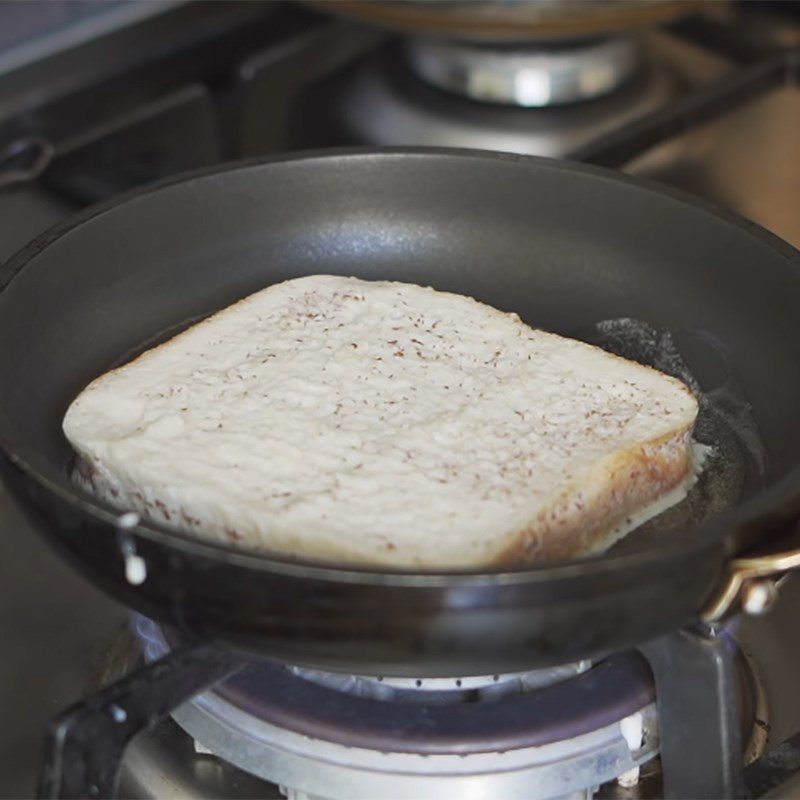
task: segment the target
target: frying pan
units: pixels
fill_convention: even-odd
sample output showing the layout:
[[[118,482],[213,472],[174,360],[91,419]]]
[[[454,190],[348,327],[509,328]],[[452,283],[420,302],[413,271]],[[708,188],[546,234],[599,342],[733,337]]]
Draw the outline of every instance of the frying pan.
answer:
[[[714,211],[693,200],[610,172],[577,164],[483,152],[405,149],[303,154],[212,169],[149,187],[88,211],[37,239],[5,265],[0,283],[0,459],[8,485],[51,542],[93,582],[127,605],[176,629],[286,662],[351,672],[424,677],[489,673],[534,668],[618,651],[704,617],[716,618],[733,606],[750,579],[796,565],[796,553],[742,560],[741,553],[759,543],[775,550],[800,513],[800,428],[795,417],[800,404],[800,255],[751,223]],[[71,453],[59,426],[69,402],[91,379],[156,340],[268,284],[311,273],[335,273],[414,282],[471,295],[501,308],[516,311],[531,325],[592,340],[614,320],[634,318],[648,345],[661,342],[705,399],[722,390],[719,403],[721,466],[727,509],[683,515],[646,533],[635,532],[605,555],[498,572],[403,572],[294,561],[198,541],[147,522],[125,529],[120,511],[95,500],[70,482]],[[132,554],[143,560],[147,577],[125,577]]]
[[[385,0],[380,3],[363,0],[341,0],[334,4],[313,0],[307,1],[320,11],[351,17],[364,22],[415,35],[434,36],[489,43],[566,41],[619,33],[666,22],[695,12],[710,4],[705,0],[567,0],[472,0],[464,3],[453,0]]]

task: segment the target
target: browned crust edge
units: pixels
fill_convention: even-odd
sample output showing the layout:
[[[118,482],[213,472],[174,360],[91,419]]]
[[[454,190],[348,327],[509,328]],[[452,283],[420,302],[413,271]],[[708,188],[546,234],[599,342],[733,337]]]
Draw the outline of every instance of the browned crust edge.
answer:
[[[491,561],[491,566],[503,566],[569,558],[587,554],[607,540],[610,533],[630,516],[639,512],[688,481],[692,473],[691,440],[693,423],[677,431],[616,453],[594,465],[580,483],[570,485],[546,508],[541,511],[527,526],[508,537],[507,544]]]
[[[692,474],[691,441],[692,424],[655,440],[617,452],[593,465],[580,481],[568,487],[524,528],[504,537],[483,560],[456,558],[446,562],[421,559],[374,558],[358,553],[357,542],[334,550],[327,546],[312,553],[276,545],[274,552],[297,557],[305,556],[328,561],[388,568],[460,569],[481,568],[500,568],[584,556],[602,546],[616,527],[630,516],[642,510],[686,482]],[[199,530],[200,521],[184,509],[168,509],[162,502],[147,503],[142,494],[134,492],[134,506],[144,517],[190,533],[201,539],[242,547],[244,535],[228,527],[219,533]],[[114,504],[117,493],[110,482],[85,458],[78,457],[72,478],[86,490]],[[249,546],[244,549],[268,553],[265,547]]]

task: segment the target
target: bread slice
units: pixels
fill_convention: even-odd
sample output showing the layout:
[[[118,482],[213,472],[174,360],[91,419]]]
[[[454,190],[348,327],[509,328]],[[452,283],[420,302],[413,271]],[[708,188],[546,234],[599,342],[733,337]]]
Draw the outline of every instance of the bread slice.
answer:
[[[680,381],[580,342],[532,329],[517,318],[469,298],[408,284],[319,275],[285,282],[251,295],[120,368],[98,378],[71,404],[63,430],[79,455],[82,480],[115,505],[208,539],[295,556],[395,567],[467,568],[567,557],[597,549],[623,520],[684,484],[692,474],[690,436],[699,405]]]

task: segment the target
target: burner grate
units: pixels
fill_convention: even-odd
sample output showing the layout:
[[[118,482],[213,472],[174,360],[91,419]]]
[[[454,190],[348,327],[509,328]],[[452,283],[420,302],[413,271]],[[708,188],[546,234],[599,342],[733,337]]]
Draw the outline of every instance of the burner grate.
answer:
[[[767,52],[753,45],[735,29],[709,19],[692,19],[676,27],[675,32],[691,40],[697,39],[711,49],[735,59],[741,65],[738,70],[707,86],[698,88],[664,108],[653,112],[641,119],[619,127],[571,153],[570,158],[607,167],[618,168],[654,146],[711,120],[769,90],[784,85],[797,86],[800,82],[800,48]]]

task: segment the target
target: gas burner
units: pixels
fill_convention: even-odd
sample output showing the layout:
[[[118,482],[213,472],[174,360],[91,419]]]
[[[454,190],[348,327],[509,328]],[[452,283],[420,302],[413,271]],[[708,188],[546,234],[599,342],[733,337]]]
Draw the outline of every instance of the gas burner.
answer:
[[[590,100],[609,94],[630,79],[640,64],[640,50],[634,37],[615,37],[554,45],[489,46],[433,39],[415,39],[408,42],[409,61],[417,75],[435,87],[476,101],[524,107],[549,107]]]
[[[587,661],[555,670],[479,678],[383,680],[332,674],[264,662],[248,665],[242,672],[177,709],[172,717],[202,748],[244,771],[284,787],[289,798],[313,797],[317,800],[362,800],[438,796],[467,796],[480,786],[482,795],[502,797],[591,797],[594,788],[634,770],[656,754],[658,744],[653,685],[644,660],[632,653],[607,660],[591,669]],[[145,640],[148,659],[158,658],[169,649],[161,632],[153,623],[139,618],[135,630]],[[502,687],[502,697],[485,696],[493,687]]]
[[[591,662],[585,660],[573,664],[545,669],[510,674],[448,678],[406,678],[336,674],[290,666],[291,671],[307,680],[356,696],[367,697],[389,702],[410,702],[443,703],[483,701],[526,692],[552,685],[586,671],[592,667]]]
[[[432,42],[397,43],[375,52],[308,94],[294,121],[292,134],[305,148],[334,144],[416,145],[477,148],[562,158],[605,134],[667,105],[683,90],[680,76],[650,58],[630,69],[630,47],[637,48],[629,39],[611,39],[591,45],[599,51],[628,53],[620,57],[617,67],[590,69],[591,56],[580,52],[578,59],[587,58],[569,75],[569,51],[557,50],[526,51]],[[603,82],[609,85],[624,75],[626,79],[618,88],[594,99],[538,108],[533,95],[551,91],[563,101],[570,81],[583,85],[584,96]],[[504,91],[517,91],[521,99],[527,92],[527,106],[479,101],[434,87],[436,69],[446,81],[473,85],[472,93],[493,94],[498,101]],[[455,60],[471,53],[480,54],[474,72],[449,71],[448,62],[435,57],[442,51]],[[420,68],[429,68],[431,81],[418,76]],[[531,66],[538,62],[541,73]]]
[[[641,766],[647,765],[648,781],[657,780],[658,727],[652,678],[643,657],[629,651],[592,665],[588,662],[519,674],[447,679],[385,678],[336,674],[266,662],[254,662],[237,675],[179,707],[165,723],[130,746],[122,772],[126,797],[158,797],[171,782],[187,797],[213,796],[213,791],[232,797],[267,796],[277,785],[289,800],[355,800],[480,794],[484,796],[589,800],[601,786],[635,786]],[[164,655],[170,648],[160,627],[139,616],[133,627],[149,662]],[[762,714],[756,683],[743,659],[739,669],[747,740],[755,717]],[[751,757],[758,752],[758,743],[750,742]],[[607,797],[622,788],[604,790]]]

